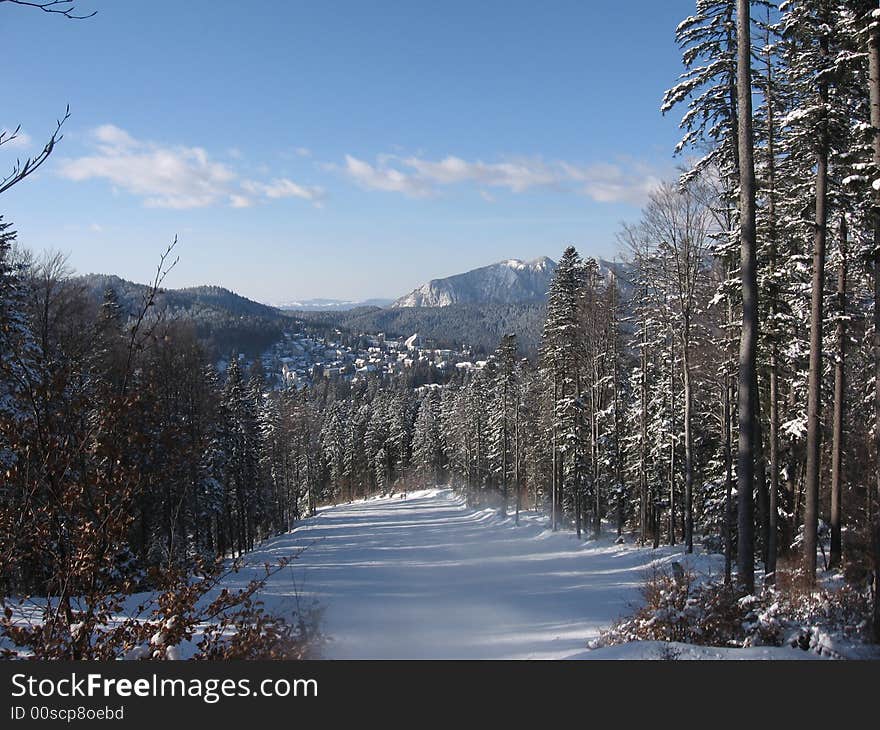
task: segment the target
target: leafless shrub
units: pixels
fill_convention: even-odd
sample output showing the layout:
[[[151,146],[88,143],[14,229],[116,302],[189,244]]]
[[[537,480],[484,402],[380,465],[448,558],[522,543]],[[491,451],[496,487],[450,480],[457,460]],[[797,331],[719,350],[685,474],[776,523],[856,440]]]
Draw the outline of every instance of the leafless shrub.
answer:
[[[649,640],[711,646],[745,647],[752,646],[792,646],[822,654],[839,657],[838,640],[859,641],[867,639],[870,604],[868,593],[850,585],[830,589],[807,589],[808,583],[798,571],[781,566],[775,587],[767,587],[759,595],[750,595],[735,587],[713,580],[702,580],[689,568],[676,578],[669,570],[654,567],[641,589],[643,604],[630,616],[621,619],[593,643],[593,647]]]
[[[164,587],[126,616],[123,593],[80,597],[69,611],[55,611],[52,599],[46,599],[37,617],[23,620],[21,606],[6,600],[1,603],[0,638],[5,645],[0,656],[9,659],[144,659],[159,660],[183,658],[200,659],[301,659],[316,655],[321,639],[319,628],[320,611],[313,607],[303,609],[288,618],[269,612],[257,597],[269,579],[289,565],[291,558],[284,558],[274,565],[265,564],[263,574],[236,591],[220,586],[242,568],[241,562],[204,564],[189,572],[182,570],[167,572],[160,579]]]

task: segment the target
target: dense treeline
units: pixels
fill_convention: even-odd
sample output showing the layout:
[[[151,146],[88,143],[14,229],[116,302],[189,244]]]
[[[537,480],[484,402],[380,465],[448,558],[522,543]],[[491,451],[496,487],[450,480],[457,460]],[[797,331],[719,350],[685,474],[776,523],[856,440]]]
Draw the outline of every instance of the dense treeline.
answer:
[[[808,583],[815,581],[819,553],[828,567],[845,567],[849,579],[877,590],[880,573],[878,522],[878,449],[880,409],[880,200],[880,68],[877,4],[820,0],[754,4],[760,11],[752,19],[748,0],[702,0],[677,30],[686,69],[679,84],[665,95],[664,111],[684,104],[682,151],[693,147],[703,155],[687,167],[679,181],[656,190],[639,220],[620,234],[635,267],[630,307],[621,308],[618,281],[597,281],[595,261],[582,261],[572,247],[564,253],[551,290],[539,364],[518,369],[514,411],[509,412],[505,344],[498,353],[495,378],[479,373],[470,384],[457,433],[468,433],[462,459],[449,462],[469,486],[505,493],[511,481],[548,499],[553,526],[570,522],[579,533],[588,525],[597,533],[605,516],[635,525],[643,541],[682,541],[691,551],[697,533],[724,547],[729,581],[736,563],[736,577],[746,591],[754,591],[756,563],[768,583],[774,580],[779,556],[793,556]],[[527,469],[511,451],[510,422],[527,435]]]
[[[266,536],[284,531],[324,502],[387,491],[415,474],[425,476],[428,463],[439,472],[443,465],[434,458],[440,443],[424,437],[416,387],[439,388],[437,368],[414,367],[392,380],[328,379],[306,390],[268,388],[261,361],[233,358],[220,374],[194,320],[172,316],[159,286],[168,265],[160,266],[154,285],[142,289],[140,302],[121,303],[115,289],[109,287],[98,304],[82,278],[70,276],[62,257],[51,254],[37,260],[12,246],[15,235],[5,223],[0,254],[0,329],[3,358],[0,429],[3,489],[0,493],[0,553],[3,592],[77,596],[101,580],[107,590],[151,585],[162,572],[184,569],[208,558],[242,555]]]
[[[156,290],[146,293],[137,316],[125,314],[113,289],[108,289],[103,302],[98,306],[80,280],[69,277],[59,256],[15,262],[10,248],[12,232],[4,230],[2,261],[4,281],[4,416],[0,421],[4,473],[2,547],[4,588],[56,594],[61,588],[50,584],[73,561],[83,560],[83,532],[102,536],[89,552],[94,566],[125,581],[153,566],[171,566],[195,555],[212,555],[249,548],[267,529],[270,514],[263,491],[251,486],[246,441],[254,437],[256,400],[242,389],[234,364],[222,387],[191,322],[154,315]],[[63,589],[74,594],[84,588],[72,583]],[[93,580],[84,566],[80,567],[84,580]]]
[[[621,302],[621,282],[598,277],[596,263],[566,249],[550,293],[539,362],[519,363],[506,337],[490,366],[443,390],[440,414],[442,448],[428,471],[442,466],[472,499],[524,497],[548,503],[552,524],[599,532],[603,517],[636,527],[642,541],[682,543],[691,551],[698,536],[726,552],[726,578],[753,592],[757,567],[765,582],[774,582],[780,557],[814,583],[820,554],[825,568],[844,568],[848,579],[877,593],[880,564],[878,441],[880,437],[880,183],[880,12],[874,2],[805,0],[778,5],[741,0],[703,0],[677,30],[686,69],[678,85],[665,94],[664,112],[684,104],[682,149],[699,151],[677,182],[656,190],[638,222],[625,227],[620,236],[634,264],[629,301]]]
[[[166,252],[153,283],[132,315],[125,312],[112,288],[98,305],[82,281],[70,276],[61,257],[49,255],[37,260],[12,247],[16,234],[3,222],[0,233],[0,601],[6,612],[0,621],[1,651],[53,658],[115,658],[126,655],[172,657],[179,643],[200,634],[198,657],[294,657],[308,651],[310,619],[269,616],[253,597],[263,582],[259,578],[241,591],[211,594],[230,568],[215,559],[240,555],[267,535],[289,528],[302,509],[301,486],[272,479],[274,432],[262,431],[266,407],[259,367],[245,379],[235,357],[221,382],[192,321],[170,318],[156,301],[172,247]],[[141,590],[156,590],[150,611],[121,619],[124,597]],[[17,611],[41,605],[27,595],[46,597],[36,616],[23,624]],[[308,422],[295,413],[284,413],[295,425]],[[284,437],[293,441],[299,432],[294,426]]]
[[[616,362],[595,325],[598,300],[587,269],[570,249],[554,284],[544,342],[543,371],[552,403],[551,446],[553,515],[570,515],[579,527],[584,504],[607,505],[621,475],[630,482],[630,504],[637,502],[637,523],[642,539],[682,539],[691,550],[695,524],[704,534],[719,531],[725,542],[729,571],[735,550],[739,578],[747,590],[753,590],[755,557],[772,583],[778,555],[798,551],[807,580],[814,581],[822,531],[830,533],[829,566],[848,565],[857,580],[872,572],[875,596],[878,585],[878,450],[880,407],[880,289],[880,214],[878,208],[880,145],[880,67],[876,3],[809,0],[781,4],[702,0],[676,31],[686,71],[664,98],[664,112],[684,104],[682,151],[693,147],[703,155],[687,168],[678,183],[655,192],[639,223],[625,228],[622,238],[632,253],[637,274],[628,365]],[[610,430],[610,447],[597,448],[610,429],[594,426],[605,402],[619,428]],[[593,399],[597,384],[614,395]]]

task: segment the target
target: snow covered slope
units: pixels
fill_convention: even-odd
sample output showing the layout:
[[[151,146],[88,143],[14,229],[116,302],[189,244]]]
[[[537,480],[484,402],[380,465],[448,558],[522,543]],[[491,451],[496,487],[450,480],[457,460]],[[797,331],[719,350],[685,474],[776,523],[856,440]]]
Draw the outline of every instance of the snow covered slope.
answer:
[[[546,256],[527,262],[513,259],[497,263],[445,278],[432,280],[394,302],[392,307],[442,307],[454,304],[481,303],[507,303],[544,298],[548,291],[556,264]]]
[[[579,543],[572,533],[547,531],[545,518],[527,512],[518,528],[511,518],[501,520],[492,510],[470,510],[448,489],[410,493],[407,499],[382,498],[324,509],[293,532],[268,541],[247,560],[254,565],[306,548],[286,572],[274,577],[262,597],[273,611],[294,607],[296,592],[300,601],[316,598],[325,608],[323,628],[330,638],[323,653],[328,658],[458,658],[501,659],[617,658],[638,656],[639,648],[585,651],[587,641],[638,601],[638,590],[653,559],[685,561],[685,556],[670,547],[653,550],[613,544],[611,538]],[[644,646],[645,658],[658,658],[657,646]],[[694,568],[707,570],[712,562],[704,555]],[[784,649],[788,659],[805,653]],[[243,581],[249,576],[246,569],[238,578]]]

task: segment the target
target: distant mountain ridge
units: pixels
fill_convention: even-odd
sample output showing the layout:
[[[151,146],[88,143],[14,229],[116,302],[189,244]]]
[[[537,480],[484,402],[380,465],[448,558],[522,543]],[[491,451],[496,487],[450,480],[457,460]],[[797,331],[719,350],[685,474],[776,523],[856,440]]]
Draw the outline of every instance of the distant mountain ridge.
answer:
[[[362,300],[345,300],[320,298],[285,302],[275,305],[279,309],[286,311],[345,311],[365,307],[384,307],[389,305],[394,301],[389,298],[374,298]]]
[[[557,264],[551,258],[544,256],[527,262],[515,258],[475,269],[464,273],[430,281],[396,300],[391,306],[395,308],[412,307],[443,307],[455,304],[509,304],[523,301],[545,299]]]
[[[510,259],[445,278],[434,279],[398,299],[391,305],[392,309],[423,307],[430,308],[463,305],[514,304],[525,302],[545,301],[556,269],[556,263],[548,257],[543,256],[528,262],[517,259]],[[630,265],[596,258],[601,276],[608,281],[613,271],[624,293],[628,293]]]
[[[161,289],[156,300],[156,309],[166,311],[168,319],[184,319],[192,322],[200,339],[204,341],[211,355],[218,358],[234,351],[255,357],[281,337],[283,332],[298,320],[276,308],[249,299],[220,286],[197,286],[180,289]],[[140,308],[149,286],[126,280],[114,275],[86,274],[75,278],[86,288],[97,303],[101,302],[107,289],[114,290],[121,309],[128,315],[134,315]]]
[[[221,286],[211,285],[203,285],[178,289],[162,288],[158,296],[158,301],[174,309],[207,308],[225,310],[233,314],[265,317],[274,319],[282,316],[278,309],[249,299]],[[143,295],[148,289],[147,285],[129,281],[116,275],[98,274],[86,274],[75,278],[81,282],[99,299],[103,298],[104,291],[109,288],[114,290],[121,306],[125,310],[131,312],[140,305]]]
[[[445,278],[435,279],[396,301],[373,299],[360,302],[331,299],[300,300],[274,307],[248,299],[220,286],[203,286],[180,289],[163,289],[155,302],[170,318],[190,320],[212,354],[219,358],[235,352],[256,356],[281,337],[285,330],[306,325],[319,330],[347,329],[355,333],[383,332],[395,337],[417,333],[444,346],[472,346],[485,353],[492,351],[503,334],[516,333],[523,352],[534,353],[540,340],[546,309],[546,299],[556,268],[555,262],[546,256],[530,261],[510,259]],[[113,288],[123,310],[131,315],[138,310],[147,287],[112,275],[89,274],[78,278],[99,304],[107,288]],[[617,278],[622,301],[626,302],[632,294],[632,265],[598,259],[601,277],[608,282],[612,271]]]

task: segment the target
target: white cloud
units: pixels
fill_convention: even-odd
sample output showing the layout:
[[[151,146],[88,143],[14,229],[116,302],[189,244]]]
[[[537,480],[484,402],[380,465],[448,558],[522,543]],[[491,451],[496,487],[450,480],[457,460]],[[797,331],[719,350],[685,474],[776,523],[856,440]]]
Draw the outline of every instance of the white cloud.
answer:
[[[497,163],[485,163],[479,160],[470,162],[454,156],[449,156],[438,162],[432,162],[420,158],[412,157],[402,160],[403,164],[413,169],[423,178],[437,184],[445,185],[466,182],[474,182],[489,186],[506,188],[513,192],[519,193],[533,187],[559,184],[558,172],[540,160],[521,160]]]
[[[345,173],[365,189],[400,192],[412,197],[425,197],[431,194],[431,187],[429,182],[421,179],[413,174],[408,174],[388,166],[381,160],[376,167],[350,155],[346,155]]]
[[[103,232],[103,228],[100,224],[96,223],[92,223],[89,228],[92,232],[100,233]]]
[[[106,179],[115,186],[143,198],[146,206],[183,209],[208,206],[225,197],[229,186],[236,176],[226,165],[210,160],[205,150],[199,147],[165,146],[137,140],[123,130],[113,125],[102,125],[92,132],[98,148],[96,154],[62,161],[60,171],[62,176],[74,181],[81,181],[97,178]]]
[[[61,161],[60,174],[69,180],[78,181],[101,179],[109,181],[115,189],[120,189],[142,198],[145,206],[179,209],[205,207],[225,202],[233,207],[249,207],[253,202],[250,196],[242,194],[241,190],[267,198],[298,197],[316,202],[318,188],[305,188],[287,180],[267,184],[248,181],[240,182],[236,171],[222,163],[212,160],[204,148],[178,145],[167,145],[137,139],[124,130],[107,123],[93,130],[92,137],[96,149],[95,154]],[[278,182],[283,182],[303,193],[297,194],[278,187]]]
[[[4,138],[3,147],[5,149],[11,149],[15,148],[22,149],[30,146],[32,139],[28,134],[20,130],[12,138],[13,130],[5,129],[0,129],[0,137]]]
[[[306,158],[311,157],[312,154],[310,149],[306,147],[297,147],[294,151],[297,156]]]
[[[130,149],[139,146],[139,143],[126,132],[113,124],[106,124],[98,127],[93,131],[93,136],[102,147],[107,150],[122,149]]]
[[[599,163],[582,167],[574,166],[563,163],[570,179],[579,183],[581,192],[597,202],[625,202],[639,205],[644,203],[652,191],[660,185],[663,177],[643,163],[630,161],[624,166],[615,164]]]
[[[540,158],[512,158],[498,162],[470,161],[454,156],[448,156],[439,160],[430,160],[420,156],[400,157],[389,155],[378,155],[374,164],[346,154],[344,173],[365,189],[398,192],[414,197],[427,197],[436,193],[438,187],[471,183],[484,188],[502,188],[514,193],[522,193],[535,188],[562,190],[574,189],[597,202],[625,202],[637,204],[643,203],[652,189],[659,183],[661,178],[641,163],[580,165],[562,161],[546,161]],[[479,192],[487,202],[495,201],[490,192],[484,189]]]
[[[319,205],[325,196],[324,190],[319,187],[310,187],[300,185],[287,178],[277,178],[268,183],[262,183],[249,180],[242,182],[242,187],[250,193],[263,196],[270,199],[291,198],[299,198]]]

